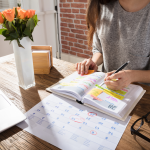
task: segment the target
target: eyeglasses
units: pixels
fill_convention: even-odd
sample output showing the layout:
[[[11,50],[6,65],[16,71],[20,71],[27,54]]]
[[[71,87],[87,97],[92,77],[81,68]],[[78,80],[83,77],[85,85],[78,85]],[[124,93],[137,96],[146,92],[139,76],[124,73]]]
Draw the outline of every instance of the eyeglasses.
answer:
[[[149,142],[150,142],[150,139],[148,138],[144,135],[139,132],[139,130],[144,123],[144,118],[146,122],[149,123],[150,123],[150,112],[148,112],[148,113],[135,121],[131,127],[131,133],[132,135],[136,135],[140,137]]]

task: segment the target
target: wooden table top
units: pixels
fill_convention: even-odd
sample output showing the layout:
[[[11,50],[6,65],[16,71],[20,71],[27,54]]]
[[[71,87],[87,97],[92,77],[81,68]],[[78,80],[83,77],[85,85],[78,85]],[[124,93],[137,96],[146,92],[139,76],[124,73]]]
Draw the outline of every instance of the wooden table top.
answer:
[[[13,103],[24,113],[26,112],[50,94],[44,90],[50,86],[54,84],[60,80],[74,72],[75,68],[74,64],[61,60],[57,59],[53,59],[54,64],[49,75],[35,75],[36,86],[31,88],[27,90],[24,90],[18,86],[18,81],[15,63],[13,54],[0,58],[0,88]],[[44,141],[25,131],[21,129],[15,126],[1,133],[0,134],[0,150],[7,150],[5,149],[14,150],[22,149],[29,150],[33,150],[37,149],[42,150],[58,150],[58,148]],[[131,135],[130,128],[134,121],[145,114],[150,111],[150,87],[145,85],[141,85],[146,91],[146,93],[134,109],[131,114],[132,117],[119,143],[116,149],[119,150],[139,150],[150,149],[150,143],[140,139],[136,136]],[[145,123],[142,127],[142,131],[146,136],[150,138],[150,124]]]

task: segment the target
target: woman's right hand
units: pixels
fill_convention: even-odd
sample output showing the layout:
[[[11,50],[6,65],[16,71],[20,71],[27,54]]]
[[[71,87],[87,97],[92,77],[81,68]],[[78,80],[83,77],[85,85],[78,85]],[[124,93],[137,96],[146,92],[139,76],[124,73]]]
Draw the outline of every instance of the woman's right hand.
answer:
[[[85,60],[81,62],[76,64],[76,69],[78,72],[78,74],[85,75],[83,74],[87,74],[89,69],[92,70],[97,71],[98,67],[95,62],[94,63],[90,57],[89,59],[85,59]]]

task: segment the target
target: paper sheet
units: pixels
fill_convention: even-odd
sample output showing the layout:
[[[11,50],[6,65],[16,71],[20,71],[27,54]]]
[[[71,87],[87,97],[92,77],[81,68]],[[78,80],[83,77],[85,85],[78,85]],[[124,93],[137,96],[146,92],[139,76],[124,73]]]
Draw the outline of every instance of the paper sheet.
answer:
[[[53,94],[51,94],[39,103],[26,113],[27,119],[23,122],[17,125],[19,127],[40,138],[52,144],[61,149],[68,150],[114,150],[117,146],[121,138],[130,119],[130,116],[124,122],[111,117],[92,109],[78,103],[65,98],[60,97]]]

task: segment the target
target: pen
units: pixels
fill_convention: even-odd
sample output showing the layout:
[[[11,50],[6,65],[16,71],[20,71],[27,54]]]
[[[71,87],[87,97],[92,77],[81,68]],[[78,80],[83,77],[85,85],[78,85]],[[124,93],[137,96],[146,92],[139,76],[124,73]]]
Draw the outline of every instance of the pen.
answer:
[[[112,75],[116,73],[117,73],[123,69],[128,65],[130,61],[127,62],[117,69]],[[100,86],[101,86],[105,83],[103,81]]]

